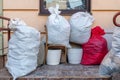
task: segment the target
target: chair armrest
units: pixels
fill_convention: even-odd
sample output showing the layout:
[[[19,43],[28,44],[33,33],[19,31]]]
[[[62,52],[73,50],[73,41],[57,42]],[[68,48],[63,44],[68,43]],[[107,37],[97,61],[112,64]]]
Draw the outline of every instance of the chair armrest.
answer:
[[[10,21],[10,18],[4,17],[5,16],[0,16],[0,19],[6,20]]]
[[[0,32],[3,31],[10,31],[10,29],[8,28],[0,28]]]

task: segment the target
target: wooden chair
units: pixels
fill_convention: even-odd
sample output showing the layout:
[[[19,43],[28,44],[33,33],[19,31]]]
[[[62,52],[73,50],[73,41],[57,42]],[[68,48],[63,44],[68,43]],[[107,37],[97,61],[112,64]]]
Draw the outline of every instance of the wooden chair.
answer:
[[[46,65],[47,54],[49,49],[54,49],[52,50],[57,49],[58,49],[62,50],[61,61],[61,62],[64,61],[62,62],[67,63],[67,58],[66,57],[67,53],[67,49],[66,46],[59,44],[49,44],[48,41],[48,31],[46,25],[45,27],[46,37],[45,50],[45,56],[44,60],[45,58],[44,62]]]

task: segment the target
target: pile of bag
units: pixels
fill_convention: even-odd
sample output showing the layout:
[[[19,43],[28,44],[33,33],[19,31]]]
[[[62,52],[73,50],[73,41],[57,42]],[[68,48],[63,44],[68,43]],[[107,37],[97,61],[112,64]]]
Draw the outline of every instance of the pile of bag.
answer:
[[[70,48],[69,40],[71,42],[73,42],[79,44],[83,44],[87,42],[89,39],[91,35],[91,27],[93,23],[94,19],[93,16],[86,12],[79,12],[72,15],[69,22],[62,16],[58,14],[60,14],[60,11],[57,9],[59,9],[59,5],[56,5],[56,7],[51,7],[48,9],[51,14],[48,18],[46,25],[48,30],[48,43],[53,44],[62,44],[69,48]]]
[[[106,39],[102,37],[105,33],[103,29],[98,26],[92,29],[91,28],[91,27],[93,23],[94,19],[92,15],[86,12],[78,12],[74,14],[71,16],[69,21],[67,21],[64,17],[60,15],[60,11],[57,9],[59,9],[59,5],[56,5],[56,7],[51,7],[48,9],[51,14],[48,18],[46,25],[48,30],[48,43],[51,44],[62,44],[68,48],[70,49],[71,47],[69,43],[70,42],[76,43],[77,44],[82,45],[83,52],[81,64],[87,65],[91,65],[100,64],[102,60],[108,51],[107,44],[107,43]]]

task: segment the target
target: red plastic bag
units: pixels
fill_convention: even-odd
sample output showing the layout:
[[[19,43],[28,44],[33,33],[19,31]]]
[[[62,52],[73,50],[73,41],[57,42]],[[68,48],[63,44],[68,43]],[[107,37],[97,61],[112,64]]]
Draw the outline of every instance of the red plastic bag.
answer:
[[[98,26],[96,26],[96,27],[92,29],[92,33],[91,37],[88,42],[82,45],[83,50],[83,54],[81,62],[81,64],[88,65],[95,65],[100,64],[106,54],[108,53],[107,42],[108,41],[104,40],[106,39],[101,36],[105,34],[105,33],[103,29],[102,29]]]

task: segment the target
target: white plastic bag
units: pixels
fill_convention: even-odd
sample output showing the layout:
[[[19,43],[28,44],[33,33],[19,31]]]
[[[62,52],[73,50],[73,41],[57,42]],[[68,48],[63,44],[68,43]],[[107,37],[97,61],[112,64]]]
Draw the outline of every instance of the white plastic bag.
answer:
[[[71,32],[70,35],[70,42],[79,43],[77,44],[82,44],[86,43],[89,39],[91,35],[91,25],[92,25],[94,20],[93,16],[86,12],[78,12],[74,14],[73,14],[70,19]]]
[[[60,6],[56,5],[56,8],[51,7],[50,6],[49,11],[51,14],[48,18],[46,25],[48,30],[48,43],[53,44],[60,44],[64,45],[69,48],[70,46],[69,42],[70,30],[70,26],[68,22],[63,16],[59,15],[60,13],[60,11],[58,11],[59,7]]]
[[[113,33],[112,40],[112,48],[109,52],[105,57],[102,62],[100,66],[99,73],[103,75],[112,75],[112,73],[116,72],[120,72],[120,27],[116,27]]]
[[[25,75],[36,69],[37,65],[37,56],[39,51],[40,41],[40,35],[39,31],[38,31],[35,29],[31,27],[30,27],[23,23],[24,24],[18,24],[24,22],[18,19],[15,19],[10,21],[10,25],[9,27],[15,30],[9,41],[9,45],[8,49],[9,47],[7,58],[6,67],[13,77],[14,80],[17,78]]]

